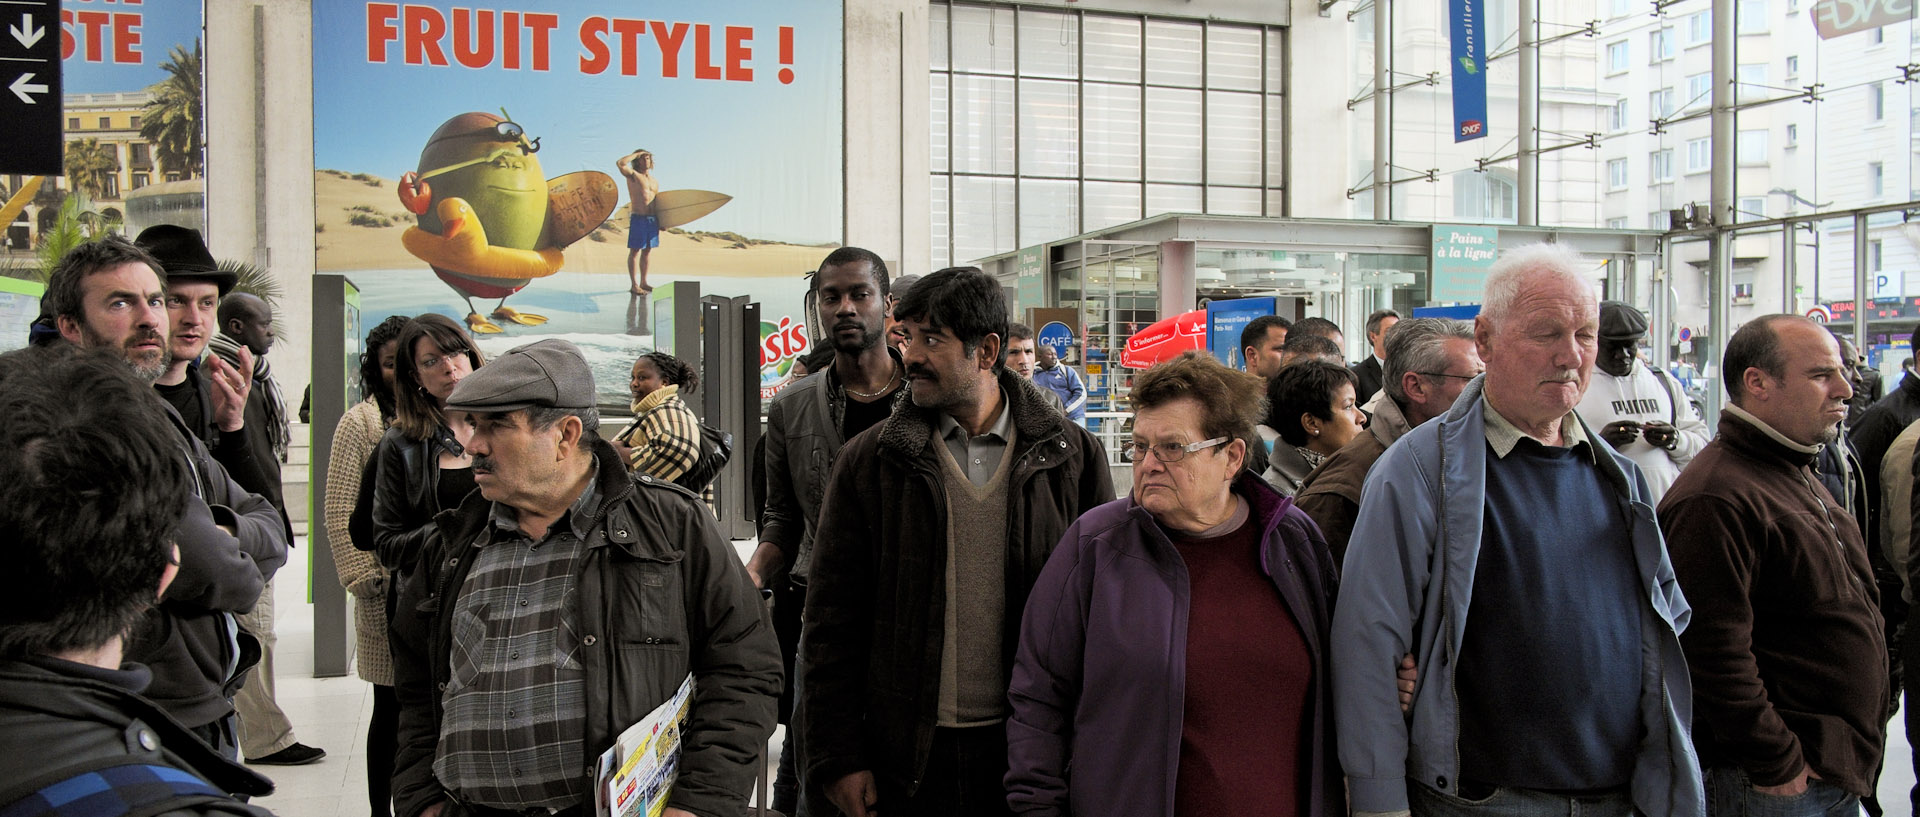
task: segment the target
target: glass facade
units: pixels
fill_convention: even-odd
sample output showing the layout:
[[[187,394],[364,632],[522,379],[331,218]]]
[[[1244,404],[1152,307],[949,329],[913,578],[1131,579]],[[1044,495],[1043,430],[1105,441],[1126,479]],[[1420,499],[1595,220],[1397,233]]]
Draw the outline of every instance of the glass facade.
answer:
[[[1284,30],[1274,27],[1013,6],[949,2],[931,6],[929,76],[932,264],[936,269],[1169,212],[1278,217],[1284,206]]]

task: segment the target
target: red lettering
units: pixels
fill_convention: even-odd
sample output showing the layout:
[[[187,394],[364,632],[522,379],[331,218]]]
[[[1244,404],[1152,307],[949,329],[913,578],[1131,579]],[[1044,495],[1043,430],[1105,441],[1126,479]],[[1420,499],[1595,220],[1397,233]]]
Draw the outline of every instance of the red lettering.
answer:
[[[768,366],[780,359],[779,353],[775,350],[774,343],[779,337],[778,331],[763,339],[761,350],[761,363],[762,367]]]
[[[557,14],[547,13],[527,13],[523,18],[525,25],[533,31],[533,47],[532,70],[544,72],[550,69],[549,50],[551,32],[558,26],[559,19]]]
[[[604,38],[608,30],[608,22],[606,18],[597,16],[590,16],[582,22],[579,31],[580,40],[587,53],[579,57],[579,69],[583,74],[597,75],[605,71],[612,61]]]
[[[636,76],[638,72],[638,38],[645,35],[647,28],[647,22],[643,20],[615,19],[612,24],[613,30],[620,35],[621,61],[621,73],[625,76]]]
[[[711,48],[710,27],[705,24],[695,25],[695,79],[702,79],[718,80],[722,78],[720,67],[711,63]]]
[[[732,81],[753,81],[753,69],[745,64],[753,57],[750,45],[753,35],[752,27],[730,26],[725,28],[726,40],[726,79]]]
[[[408,5],[403,8],[403,18],[406,31],[405,48],[405,63],[409,65],[431,64],[437,66],[447,66],[448,62],[441,47],[441,41],[446,33],[446,20],[437,9],[428,6]]]
[[[84,58],[86,62],[98,63],[103,61],[102,42],[104,31],[111,21],[111,16],[108,12],[90,11],[79,11],[74,14],[75,21],[85,32],[82,38],[85,46]]]
[[[61,38],[62,42],[61,55],[62,60],[71,59],[76,49],[76,40],[72,33],[73,13],[69,10],[62,8],[59,12],[61,23]]]
[[[113,18],[114,41],[113,60],[116,64],[140,64],[142,60],[142,53],[139,47],[142,41],[142,15],[137,13],[114,13]]]
[[[688,29],[688,25],[684,23],[674,23],[670,30],[665,22],[655,21],[651,24],[655,39],[660,49],[662,60],[661,76],[665,78],[678,78],[678,54]]]
[[[398,38],[398,30],[393,24],[393,20],[398,17],[399,9],[398,4],[384,3],[368,3],[367,11],[368,62],[376,64],[386,63],[387,59],[387,45]]]
[[[519,12],[513,11],[504,11],[502,15],[503,53],[503,67],[512,70],[517,70],[520,66],[520,28]]]
[[[787,331],[791,353],[796,357],[806,353],[809,341],[805,333],[805,324],[796,324]]]
[[[463,66],[476,69],[486,67],[492,63],[495,42],[494,33],[494,11],[481,9],[477,13],[469,9],[455,7],[453,11],[454,58]]]

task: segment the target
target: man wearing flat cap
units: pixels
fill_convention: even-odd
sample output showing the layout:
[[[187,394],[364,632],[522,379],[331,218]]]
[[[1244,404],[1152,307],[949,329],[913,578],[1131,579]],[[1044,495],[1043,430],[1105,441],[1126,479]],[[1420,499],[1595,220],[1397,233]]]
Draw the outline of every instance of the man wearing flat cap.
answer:
[[[442,514],[421,562],[421,579],[407,583],[391,626],[400,722],[394,788],[396,817],[589,816],[594,808],[594,768],[619,734],[671,697],[690,673],[696,687],[682,735],[678,773],[665,814],[740,815],[772,725],[782,669],[775,640],[744,567],[692,492],[627,470],[611,446],[599,438],[593,377],[579,350],[563,340],[546,340],[515,348],[460,382],[445,407],[453,422],[471,422],[475,491],[459,508]]]
[[[1619,301],[1603,301],[1600,307],[1598,357],[1588,390],[1577,406],[1577,413],[1617,451],[1638,463],[1645,475],[1656,504],[1683,469],[1710,440],[1710,434],[1676,379],[1640,361],[1636,351],[1648,332],[1648,318],[1636,308]]]

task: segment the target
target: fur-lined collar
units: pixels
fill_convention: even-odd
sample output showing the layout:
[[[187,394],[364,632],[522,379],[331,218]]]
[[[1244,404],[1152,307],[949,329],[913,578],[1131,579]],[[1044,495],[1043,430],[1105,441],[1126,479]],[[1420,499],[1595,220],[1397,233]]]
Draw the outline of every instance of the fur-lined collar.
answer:
[[[1067,421],[1064,415],[1050,405],[1039,388],[1029,380],[1003,368],[997,377],[998,385],[1005,396],[1016,433],[1015,450],[1022,451],[1043,440],[1050,439],[1063,431]],[[881,428],[879,442],[881,449],[906,458],[920,456],[926,452],[938,426],[938,416],[934,410],[921,408],[912,403],[910,386],[901,389],[894,399],[893,411]]]

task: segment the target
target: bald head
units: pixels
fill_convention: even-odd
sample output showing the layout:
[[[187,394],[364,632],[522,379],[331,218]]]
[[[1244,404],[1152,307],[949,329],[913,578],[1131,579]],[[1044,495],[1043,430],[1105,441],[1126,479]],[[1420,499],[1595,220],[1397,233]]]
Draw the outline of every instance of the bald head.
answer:
[[[219,308],[218,316],[222,332],[243,344],[256,356],[266,355],[275,341],[272,326],[273,315],[270,305],[258,296],[249,293],[235,292],[223,299]]]

